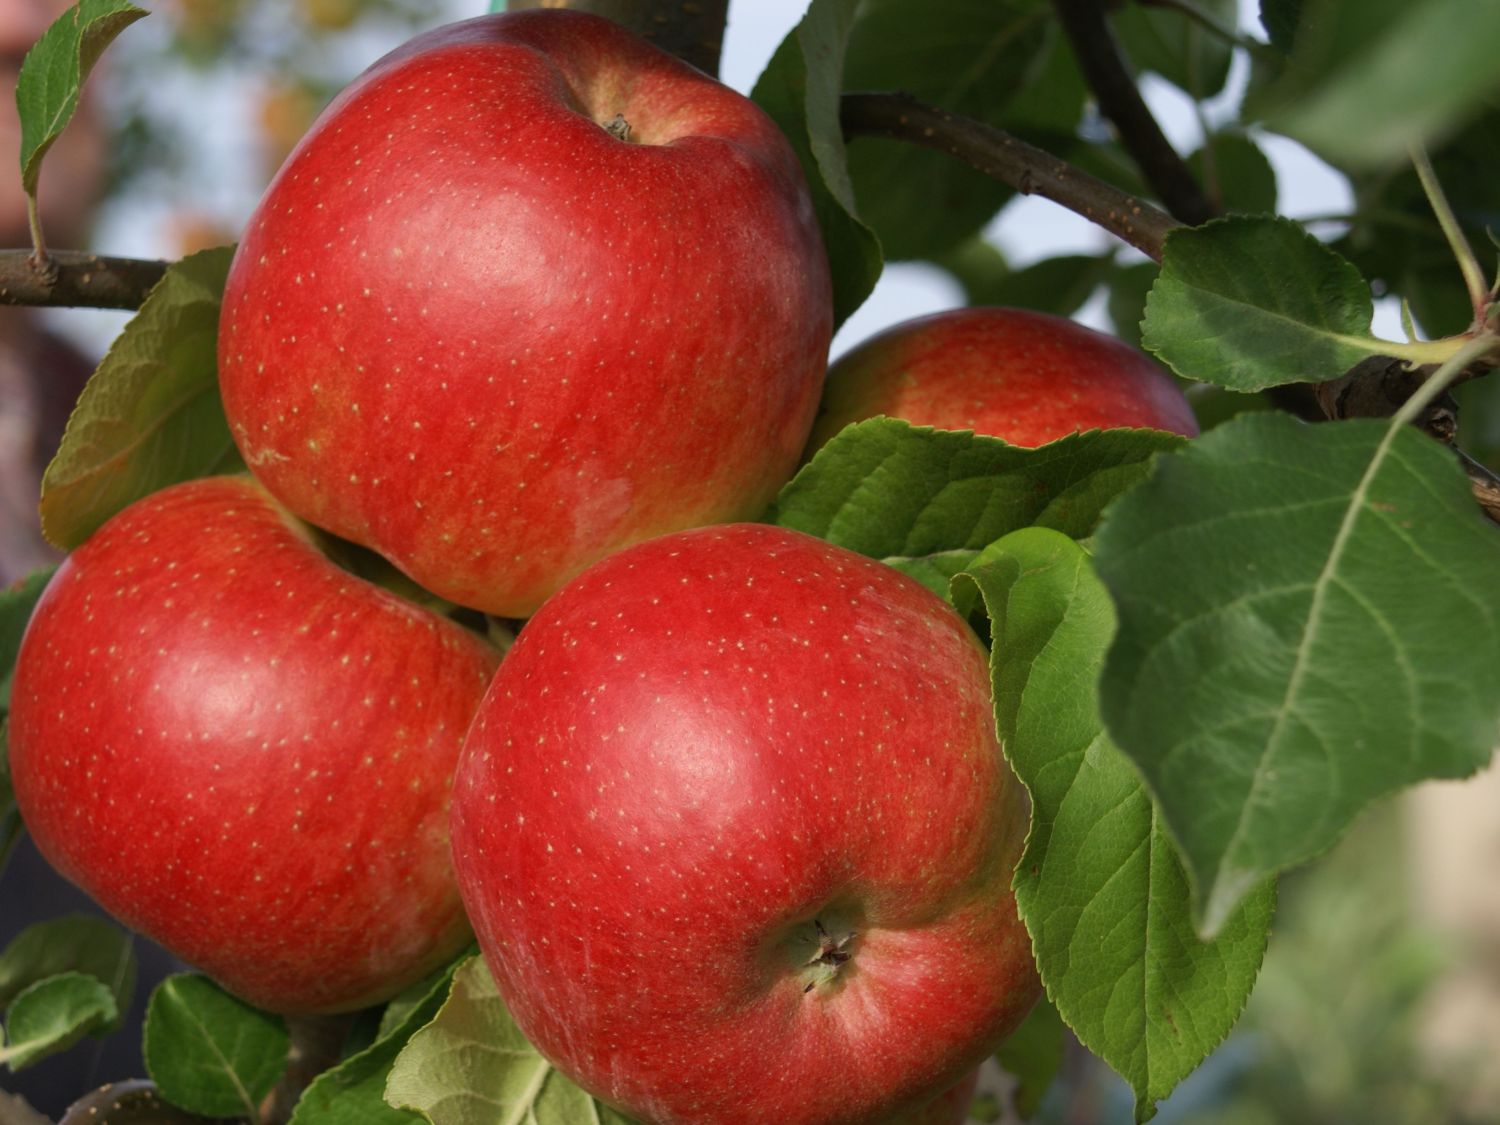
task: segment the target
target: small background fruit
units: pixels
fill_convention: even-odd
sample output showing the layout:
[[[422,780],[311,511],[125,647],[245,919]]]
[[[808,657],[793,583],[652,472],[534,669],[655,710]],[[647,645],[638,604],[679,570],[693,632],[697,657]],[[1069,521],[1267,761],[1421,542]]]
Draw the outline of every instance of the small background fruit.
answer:
[[[940,313],[894,325],[843,356],[829,371],[820,413],[807,449],[814,452],[846,425],[880,414],[949,430],[969,430],[1025,446],[1042,445],[1076,431],[1112,427],[1153,427],[1195,437],[1199,430],[1191,408],[1171,377],[1148,357],[1118,340],[1058,316],[1021,309],[975,307]]]

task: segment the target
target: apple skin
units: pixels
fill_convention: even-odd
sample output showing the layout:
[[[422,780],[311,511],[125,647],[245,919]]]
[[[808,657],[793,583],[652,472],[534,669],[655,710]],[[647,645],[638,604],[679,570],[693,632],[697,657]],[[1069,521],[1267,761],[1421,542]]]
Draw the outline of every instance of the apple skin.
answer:
[[[986,654],[965,623],[935,595],[887,566],[797,532],[744,523],[667,535],[601,561],[554,596],[524,628],[476,714],[454,783],[453,840],[461,890],[484,955],[521,1030],[556,1065],[597,1096],[655,1125],[825,1125],[908,1119],[975,1068],[1029,1010],[1039,992],[1031,950],[1009,886],[1028,825],[1027,800],[997,746]]]
[[[362,74],[323,114],[275,178],[248,224],[227,281],[219,343],[221,387],[233,434],[254,474],[302,519],[377,550],[424,586],[450,600],[503,616],[523,617],[583,566],[624,545],[672,530],[758,516],[795,469],[812,422],[826,364],[832,313],[828,264],[800,168],[785,138],[753,103],[601,17],[546,9],[481,17],[421,35]],[[623,115],[632,141],[620,141],[604,127]]]
[[[1032,448],[1079,431],[1115,427],[1151,427],[1194,437],[1199,431],[1192,409],[1172,378],[1147,356],[1119,340],[1061,317],[1023,309],[975,307],[943,312],[902,322],[876,335],[841,357],[829,370],[820,412],[808,445],[809,456],[848,424],[881,415],[947,430],[968,430]]]
[[[465,732],[498,660],[491,647],[458,626],[338,569],[311,544],[305,531],[247,476],[204,479],[166,489],[122,510],[64,562],[39,601],[18,655],[9,722],[11,770],[22,817],[44,856],[111,913],[259,1007],[290,1014],[352,1010],[387,998],[453,956],[470,938],[451,865],[447,820],[451,778]]]

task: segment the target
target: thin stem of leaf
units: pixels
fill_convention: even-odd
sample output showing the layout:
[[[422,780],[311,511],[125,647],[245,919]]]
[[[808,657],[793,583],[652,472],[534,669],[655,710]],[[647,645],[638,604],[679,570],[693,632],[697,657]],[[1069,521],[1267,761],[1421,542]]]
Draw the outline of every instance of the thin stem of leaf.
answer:
[[[1442,188],[1425,148],[1419,142],[1410,146],[1411,159],[1427,198],[1457,260],[1471,301],[1476,325],[1481,324],[1490,298],[1490,291],[1477,258],[1462,229]]]
[[[29,192],[27,196],[27,210],[28,222],[32,243],[32,253],[27,261],[33,273],[41,278],[44,284],[49,285],[54,284],[58,272],[57,267],[48,252],[39,213],[38,200],[35,192]]]
[[[1386,355],[1402,359],[1414,364],[1425,364],[1446,363],[1461,351],[1470,338],[1462,336],[1457,336],[1428,341],[1416,340],[1403,343],[1395,341],[1378,340],[1372,354]],[[1362,343],[1370,343],[1367,338]]]

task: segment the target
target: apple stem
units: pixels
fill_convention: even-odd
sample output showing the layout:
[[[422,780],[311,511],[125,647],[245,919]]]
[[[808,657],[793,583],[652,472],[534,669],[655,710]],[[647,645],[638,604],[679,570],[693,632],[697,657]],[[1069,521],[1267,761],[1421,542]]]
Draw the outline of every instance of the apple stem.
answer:
[[[354,1014],[317,1016],[289,1016],[286,1020],[290,1037],[288,1063],[281,1079],[261,1107],[260,1119],[263,1125],[285,1125],[289,1120],[302,1093],[316,1077],[339,1061],[343,1045],[354,1019]]]
[[[632,132],[630,124],[623,114],[618,113],[603,127],[610,135],[623,142],[630,142]]]

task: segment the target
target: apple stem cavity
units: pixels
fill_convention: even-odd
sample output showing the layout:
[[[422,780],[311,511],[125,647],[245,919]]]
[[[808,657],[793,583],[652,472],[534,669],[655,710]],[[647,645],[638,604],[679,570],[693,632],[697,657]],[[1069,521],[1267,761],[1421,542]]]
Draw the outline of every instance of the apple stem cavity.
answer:
[[[852,959],[853,953],[848,947],[858,932],[851,929],[836,937],[829,933],[819,918],[814,918],[815,935],[810,939],[817,949],[804,963],[804,969],[815,969],[814,973],[803,989],[804,993],[811,992],[818,983],[828,983],[836,977],[840,968]]]
[[[622,113],[618,113],[602,127],[611,135],[621,142],[632,143],[632,130],[628,121]]]

